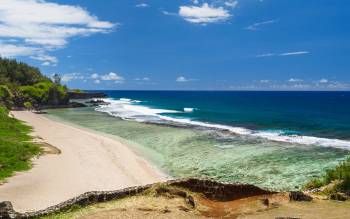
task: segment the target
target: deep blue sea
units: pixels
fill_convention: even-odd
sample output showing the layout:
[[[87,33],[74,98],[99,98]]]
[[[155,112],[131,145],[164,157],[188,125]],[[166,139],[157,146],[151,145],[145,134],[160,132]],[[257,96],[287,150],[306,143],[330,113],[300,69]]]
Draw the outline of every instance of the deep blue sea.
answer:
[[[350,92],[250,92],[202,91],[105,91],[110,97],[104,100],[111,104],[102,106],[76,109],[51,110],[49,116],[62,119],[82,126],[113,135],[136,147],[148,159],[155,165],[172,177],[207,177],[223,181],[248,183],[272,189],[288,190],[303,186],[308,180],[323,174],[326,169],[333,167],[348,156],[350,148]]]
[[[276,132],[288,135],[298,135],[315,136],[325,138],[350,140],[350,92],[227,92],[219,91],[215,92],[211,91],[147,91],[105,91],[110,97],[117,100],[124,99],[136,100],[134,104],[148,107],[152,109],[166,110],[175,111],[161,113],[161,115],[166,115],[173,118],[187,119],[214,124],[219,124],[234,127],[243,127],[252,130],[256,130],[272,132]]]

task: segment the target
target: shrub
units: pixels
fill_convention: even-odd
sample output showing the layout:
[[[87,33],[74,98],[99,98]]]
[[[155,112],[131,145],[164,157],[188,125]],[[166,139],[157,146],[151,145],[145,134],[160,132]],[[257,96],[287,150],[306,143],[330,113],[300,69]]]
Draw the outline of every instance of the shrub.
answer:
[[[33,109],[33,106],[31,102],[25,102],[24,105],[25,108],[28,109]]]
[[[349,192],[350,190],[350,157],[344,161],[335,167],[335,168],[327,170],[325,174],[321,178],[317,179],[314,179],[307,183],[305,187],[306,189],[310,189],[319,188],[323,186],[329,185],[330,183],[337,182],[335,186],[333,186],[332,190],[328,191],[329,190],[325,191],[328,193],[337,192]]]
[[[5,85],[0,85],[0,103],[1,103],[8,108],[11,108],[13,105],[13,97],[14,97],[10,89]]]

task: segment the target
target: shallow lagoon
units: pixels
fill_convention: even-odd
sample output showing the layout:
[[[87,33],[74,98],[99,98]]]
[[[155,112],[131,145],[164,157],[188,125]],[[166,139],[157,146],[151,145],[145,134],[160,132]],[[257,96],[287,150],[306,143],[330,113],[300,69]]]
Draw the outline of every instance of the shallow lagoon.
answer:
[[[278,142],[260,138],[251,138],[247,136],[235,135],[216,130],[209,130],[184,127],[177,127],[165,125],[149,124],[132,121],[126,121],[109,115],[105,113],[97,112],[92,108],[81,108],[77,109],[63,109],[49,110],[48,117],[65,121],[87,128],[116,136],[138,150],[152,163],[165,172],[174,177],[207,177],[223,181],[232,182],[248,183],[275,190],[290,190],[300,187],[313,177],[320,176],[326,169],[334,166],[348,155],[348,151],[340,149]]]

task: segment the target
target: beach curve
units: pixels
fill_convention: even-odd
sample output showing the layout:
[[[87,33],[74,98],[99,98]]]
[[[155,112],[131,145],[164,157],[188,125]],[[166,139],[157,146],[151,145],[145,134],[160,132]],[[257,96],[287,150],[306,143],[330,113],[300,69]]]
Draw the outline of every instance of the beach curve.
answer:
[[[27,123],[33,127],[33,135],[40,136],[45,142],[58,148],[62,153],[60,154],[49,154],[41,156],[33,161],[33,168],[26,172],[21,172],[8,179],[6,183],[0,186],[0,201],[11,201],[15,210],[20,212],[40,210],[59,203],[88,191],[101,191],[114,190],[132,186],[142,185],[166,180],[166,176],[154,168],[130,148],[126,145],[116,140],[97,133],[46,118],[45,116],[26,111],[13,111],[14,117]]]

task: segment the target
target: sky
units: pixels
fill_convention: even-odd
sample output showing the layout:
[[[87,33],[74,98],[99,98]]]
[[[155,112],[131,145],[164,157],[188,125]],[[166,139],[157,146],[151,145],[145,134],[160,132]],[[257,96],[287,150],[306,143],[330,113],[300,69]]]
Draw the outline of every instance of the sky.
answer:
[[[41,0],[0,0],[0,56],[16,59],[38,67],[43,73],[49,77],[56,73],[62,75],[62,82],[72,88],[95,90],[103,89],[108,90],[350,90],[350,1],[345,0],[179,0]]]

